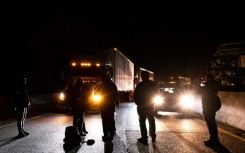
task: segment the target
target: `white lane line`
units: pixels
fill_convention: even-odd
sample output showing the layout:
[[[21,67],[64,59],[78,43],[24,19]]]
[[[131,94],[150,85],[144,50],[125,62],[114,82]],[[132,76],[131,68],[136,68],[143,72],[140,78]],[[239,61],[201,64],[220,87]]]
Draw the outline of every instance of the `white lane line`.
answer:
[[[33,117],[26,119],[26,121],[38,118],[48,114],[49,114],[51,113],[47,113],[45,114]],[[14,123],[5,124],[7,125],[0,126],[0,129],[11,125],[17,124],[17,122],[12,122]]]
[[[224,129],[218,127],[218,130],[222,132],[223,133],[225,133],[240,140],[245,142],[245,139],[234,134]],[[204,120],[198,119],[198,121],[204,123],[202,124],[206,124],[206,122],[202,121]]]

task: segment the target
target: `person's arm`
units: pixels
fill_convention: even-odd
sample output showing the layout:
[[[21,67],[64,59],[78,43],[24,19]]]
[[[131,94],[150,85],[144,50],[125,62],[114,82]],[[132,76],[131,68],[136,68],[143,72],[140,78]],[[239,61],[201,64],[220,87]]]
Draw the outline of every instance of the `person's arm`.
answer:
[[[120,101],[119,96],[119,92],[115,84],[115,95],[116,99],[115,97],[115,103],[118,108]]]
[[[30,108],[31,106],[29,94],[27,88],[27,87],[25,84],[22,89],[22,93],[23,99],[24,100],[23,103],[25,107]]]
[[[133,98],[136,105],[138,105],[139,96],[139,92],[138,94],[139,90],[138,92],[139,88],[140,88],[139,85],[140,84],[138,84],[135,89],[133,93]]]
[[[207,86],[197,86],[196,89],[196,93],[200,95],[202,95],[203,94],[206,87]]]
[[[119,104],[119,93],[117,87],[114,83],[112,83],[108,86],[110,86],[110,90],[107,92],[109,92],[108,95],[109,97],[107,98],[111,99],[109,100],[113,102],[115,106],[118,106]]]
[[[26,95],[28,103],[28,107],[30,110],[31,106],[31,103],[28,91],[26,91]]]

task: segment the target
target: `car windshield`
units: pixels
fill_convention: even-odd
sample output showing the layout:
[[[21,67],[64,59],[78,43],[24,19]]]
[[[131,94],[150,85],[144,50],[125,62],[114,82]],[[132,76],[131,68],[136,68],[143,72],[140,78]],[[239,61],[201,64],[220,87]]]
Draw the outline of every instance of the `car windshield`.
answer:
[[[175,92],[175,88],[171,87],[163,87],[165,88],[160,88],[159,91],[159,93],[166,93],[164,94],[170,93],[174,93]]]

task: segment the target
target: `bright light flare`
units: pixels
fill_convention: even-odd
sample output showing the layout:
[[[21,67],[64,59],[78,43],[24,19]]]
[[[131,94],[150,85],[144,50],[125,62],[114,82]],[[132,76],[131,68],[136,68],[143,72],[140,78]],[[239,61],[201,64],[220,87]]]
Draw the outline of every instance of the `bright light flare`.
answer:
[[[101,95],[94,95],[93,97],[93,101],[98,102],[100,102],[102,98]]]
[[[62,91],[59,96],[59,100],[64,101],[65,97],[65,95]]]
[[[163,102],[163,97],[162,97],[158,95],[153,98],[153,102],[156,104],[162,104]]]
[[[77,65],[75,64],[77,63],[73,62],[72,61],[71,66],[75,67]]]
[[[194,97],[191,95],[183,95],[182,97],[181,95],[180,101],[180,105],[184,108],[191,108],[193,106],[194,102]]]

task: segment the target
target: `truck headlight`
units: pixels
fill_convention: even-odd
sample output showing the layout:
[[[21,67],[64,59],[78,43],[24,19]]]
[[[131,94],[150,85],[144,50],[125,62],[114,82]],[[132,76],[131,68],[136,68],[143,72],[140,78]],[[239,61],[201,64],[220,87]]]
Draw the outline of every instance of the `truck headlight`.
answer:
[[[65,97],[65,95],[62,91],[59,96],[59,100],[62,101],[64,101]]]
[[[162,97],[158,95],[153,98],[153,102],[156,104],[162,104],[163,102],[163,97]]]
[[[191,108],[193,106],[194,102],[194,97],[191,95],[184,95],[180,97],[180,105],[184,108]]]
[[[93,97],[93,101],[98,102],[100,102],[102,98],[101,99],[101,95],[93,95],[92,99]]]

